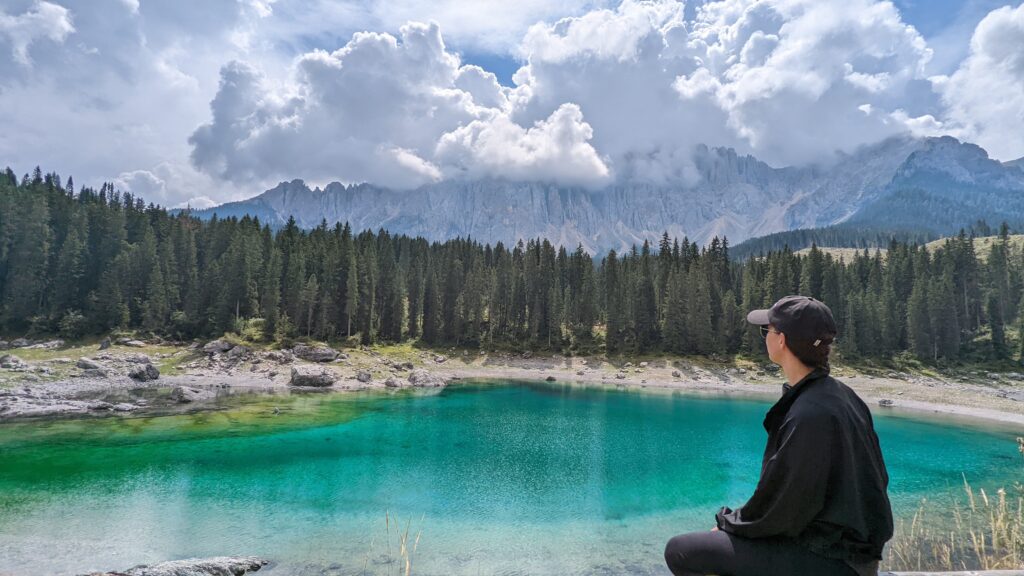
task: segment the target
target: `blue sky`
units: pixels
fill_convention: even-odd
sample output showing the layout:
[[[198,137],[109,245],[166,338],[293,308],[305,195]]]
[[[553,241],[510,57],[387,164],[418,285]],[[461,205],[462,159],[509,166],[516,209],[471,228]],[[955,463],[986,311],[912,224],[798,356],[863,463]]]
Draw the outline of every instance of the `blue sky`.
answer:
[[[625,179],[685,187],[694,179],[693,150],[700,144],[731,147],[777,166],[824,163],[885,138],[947,134],[979,144],[1001,161],[1024,156],[1024,11],[1019,0],[707,0],[685,4],[667,0],[480,0],[470,3],[459,0],[223,0],[168,2],[160,0],[5,0],[0,6],[0,121],[15,138],[0,139],[0,157],[20,174],[38,164],[94,186],[106,181],[164,205],[205,205],[252,196],[282,180],[369,182],[403,189],[454,178],[534,179],[597,187]]]

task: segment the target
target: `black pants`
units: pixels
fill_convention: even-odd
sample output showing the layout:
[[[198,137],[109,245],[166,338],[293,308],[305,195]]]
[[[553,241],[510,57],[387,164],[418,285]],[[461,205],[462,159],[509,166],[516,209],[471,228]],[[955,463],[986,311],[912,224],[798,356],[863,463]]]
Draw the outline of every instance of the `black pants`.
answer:
[[[666,545],[665,558],[669,568],[675,576],[703,576],[707,575],[726,576],[856,576],[856,572],[843,561],[819,556],[789,539],[775,538],[753,539],[738,537],[723,531],[706,531],[682,534],[674,537]]]

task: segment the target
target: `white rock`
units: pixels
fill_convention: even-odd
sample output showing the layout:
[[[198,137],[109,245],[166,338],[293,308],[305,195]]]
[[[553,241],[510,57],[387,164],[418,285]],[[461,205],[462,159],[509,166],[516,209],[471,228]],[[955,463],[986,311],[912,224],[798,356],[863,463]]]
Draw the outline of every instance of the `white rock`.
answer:
[[[424,369],[415,369],[410,374],[408,378],[411,385],[415,387],[444,387],[447,383],[443,378]]]
[[[336,380],[336,376],[332,373],[323,368],[313,365],[299,365],[292,367],[290,385],[295,386],[305,386],[324,387],[333,385]]]

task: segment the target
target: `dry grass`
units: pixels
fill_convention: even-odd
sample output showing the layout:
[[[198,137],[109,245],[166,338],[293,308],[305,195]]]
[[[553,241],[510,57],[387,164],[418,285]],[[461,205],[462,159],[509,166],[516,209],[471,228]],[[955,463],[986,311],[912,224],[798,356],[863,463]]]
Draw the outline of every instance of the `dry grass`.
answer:
[[[888,562],[888,570],[991,570],[1024,568],[1024,484],[1017,482],[1009,495],[1005,488],[998,489],[994,497],[990,497],[984,489],[975,492],[964,477],[965,504],[955,499],[950,510],[939,511],[943,517],[939,523],[933,520],[925,498],[908,525],[904,521],[899,524],[891,544]],[[1024,459],[1024,438],[1017,438],[1018,448]],[[953,522],[949,527],[949,517]]]
[[[374,557],[374,545],[376,536],[372,536],[360,576],[366,576],[377,573],[375,568],[379,566],[383,568],[385,575],[412,576],[412,563],[422,532],[422,527],[417,531],[414,538],[410,543],[411,516],[406,523],[404,530],[400,530],[400,523],[396,523],[390,512],[386,510],[385,517],[385,550]],[[392,540],[394,536],[398,553],[398,559],[393,556]],[[423,518],[419,520],[421,527]]]

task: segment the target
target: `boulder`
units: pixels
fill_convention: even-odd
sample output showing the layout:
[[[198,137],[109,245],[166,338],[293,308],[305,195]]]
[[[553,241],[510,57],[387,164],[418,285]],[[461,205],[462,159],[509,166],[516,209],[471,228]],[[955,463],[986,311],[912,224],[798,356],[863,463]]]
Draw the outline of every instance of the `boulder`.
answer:
[[[240,358],[246,356],[251,350],[247,347],[239,345],[233,347],[227,352],[226,356],[233,359],[236,358]]]
[[[204,559],[189,559],[164,562],[152,565],[139,565],[123,571],[93,573],[85,576],[241,576],[260,570],[268,561],[254,557],[215,557]]]
[[[33,349],[44,349],[48,350],[57,349],[64,346],[65,341],[60,339],[50,340],[52,341],[41,342],[27,346],[24,348]]]
[[[410,384],[415,387],[444,387],[447,383],[443,378],[424,369],[416,369],[411,372],[408,378]]]
[[[78,360],[75,366],[82,369],[102,369],[103,365],[96,361],[88,358],[83,357]]]
[[[682,377],[681,376],[681,372],[677,370],[673,370],[672,372],[672,376],[676,378]]]
[[[151,363],[137,365],[129,371],[128,376],[134,380],[144,382],[158,379],[160,374],[158,369]]]
[[[227,352],[234,347],[232,344],[222,339],[218,339],[205,344],[202,349],[204,353],[210,354]]]
[[[624,379],[626,378],[626,374],[622,372],[618,372],[615,376],[616,379]]]
[[[83,369],[82,376],[83,377],[102,379],[108,378],[110,374],[107,368],[95,368]]]
[[[402,382],[397,378],[392,376],[387,378],[384,383],[385,387],[390,388],[398,388],[402,387]]]
[[[645,362],[640,362],[639,365],[640,368],[644,368],[648,367],[648,362],[644,361]]]
[[[27,367],[29,365],[18,357],[10,354],[0,356],[0,368],[13,369],[19,369]]]
[[[890,399],[880,399],[878,402],[879,405],[883,407],[891,407],[895,405],[894,401]]]
[[[105,337],[101,342],[99,348],[99,350],[105,350],[111,347],[111,341],[109,337]]]
[[[174,388],[169,396],[178,403],[188,403],[215,398],[215,393],[211,391],[183,386],[179,386]]]
[[[293,361],[293,357],[291,352],[285,351],[270,351],[265,354],[265,359],[279,363],[289,363]]]
[[[0,350],[5,350],[10,348],[10,344],[8,341],[4,340],[0,340]]]
[[[556,381],[556,377],[551,375],[548,376],[544,379],[549,382],[552,382]]]
[[[585,371],[583,370],[578,370],[576,373],[576,375],[581,376],[585,375]]]
[[[447,357],[443,355],[435,355],[434,358],[434,362],[437,363],[444,363],[447,359]]]
[[[29,346],[33,343],[31,341],[25,338],[19,338],[10,342],[10,348],[20,348]]]
[[[360,382],[364,383],[368,383],[373,379],[370,373],[366,371],[358,371],[356,375],[356,379]]]
[[[521,354],[522,358],[527,359],[531,358],[533,354],[532,351],[528,350],[524,352]]]
[[[126,354],[122,357],[125,361],[132,363],[139,364],[152,364],[152,359],[148,355],[140,353],[132,353]]]
[[[315,362],[329,362],[335,360],[339,355],[338,351],[326,346],[310,346],[301,344],[295,346],[292,351],[294,355],[305,360]]]
[[[291,370],[291,379],[289,385],[294,386],[304,386],[323,387],[332,386],[336,380],[336,376],[332,373],[323,368],[317,366],[302,365],[298,366],[293,366]]]

